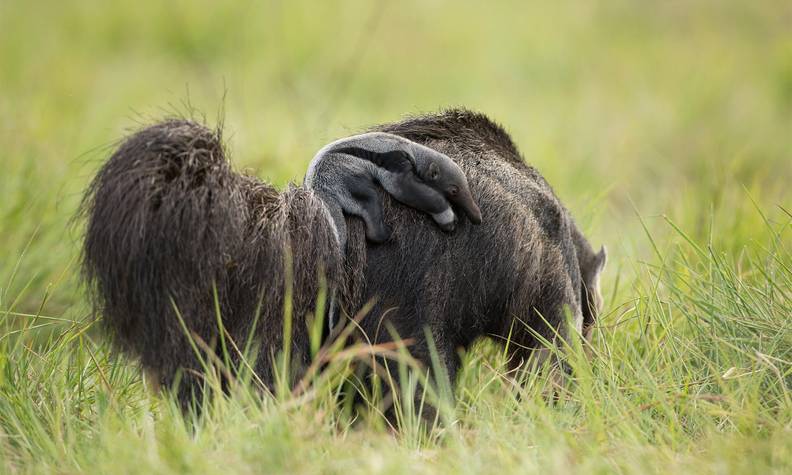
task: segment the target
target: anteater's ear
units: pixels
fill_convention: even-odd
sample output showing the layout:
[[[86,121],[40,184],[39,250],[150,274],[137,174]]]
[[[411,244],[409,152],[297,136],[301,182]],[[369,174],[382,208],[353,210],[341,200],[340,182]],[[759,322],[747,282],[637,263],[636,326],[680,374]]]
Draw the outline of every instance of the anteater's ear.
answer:
[[[607,252],[605,246],[602,246],[599,252],[595,254],[581,267],[581,271],[583,279],[582,285],[583,309],[583,333],[586,339],[590,341],[592,329],[596,320],[597,316],[602,309],[603,301],[600,289],[600,275],[607,261]]]
[[[595,262],[594,267],[596,270],[594,274],[597,275],[603,270],[605,265],[607,261],[607,248],[603,245],[600,250],[595,256]]]

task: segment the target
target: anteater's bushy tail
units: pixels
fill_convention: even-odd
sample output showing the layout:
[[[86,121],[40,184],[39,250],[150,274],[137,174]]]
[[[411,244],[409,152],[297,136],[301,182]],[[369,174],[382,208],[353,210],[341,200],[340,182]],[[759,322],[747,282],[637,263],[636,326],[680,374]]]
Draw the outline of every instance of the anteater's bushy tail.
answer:
[[[307,331],[303,317],[314,309],[322,275],[331,286],[340,285],[342,269],[339,250],[322,202],[307,189],[292,187],[280,193],[269,185],[233,171],[225,155],[220,133],[186,120],[170,120],[144,129],[128,137],[100,170],[86,193],[82,208],[87,221],[83,253],[83,273],[92,295],[94,308],[120,348],[141,360],[143,368],[156,375],[159,384],[172,385],[181,374],[179,393],[182,402],[188,402],[200,387],[203,368],[194,345],[204,352],[202,360],[213,359],[206,351],[219,353],[217,307],[227,334],[240,349],[251,334],[261,346],[255,369],[266,383],[272,383],[270,356],[282,347],[286,278],[291,277],[293,316],[293,355],[298,361],[307,359]],[[236,359],[239,355],[229,341],[228,352]]]

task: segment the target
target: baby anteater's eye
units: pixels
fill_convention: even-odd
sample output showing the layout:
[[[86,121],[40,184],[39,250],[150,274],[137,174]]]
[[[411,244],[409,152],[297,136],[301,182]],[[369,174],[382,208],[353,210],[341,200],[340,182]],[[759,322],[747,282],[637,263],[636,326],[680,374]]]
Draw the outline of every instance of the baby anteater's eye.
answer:
[[[452,185],[448,190],[449,197],[450,196],[455,196],[457,195],[459,190],[457,186],[456,185]]]

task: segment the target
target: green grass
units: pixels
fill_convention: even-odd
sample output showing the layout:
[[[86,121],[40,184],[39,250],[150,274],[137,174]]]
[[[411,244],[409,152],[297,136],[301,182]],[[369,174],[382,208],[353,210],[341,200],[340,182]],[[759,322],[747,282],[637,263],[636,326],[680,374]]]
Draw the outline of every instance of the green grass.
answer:
[[[792,34],[789,2],[573,2],[362,2],[111,2],[0,2],[0,302],[0,472],[204,473],[255,472],[409,473],[600,472],[787,473],[792,470],[792,132]],[[279,185],[301,178],[313,152],[332,138],[407,114],[461,104],[482,111],[506,125],[528,160],[544,173],[595,244],[608,244],[611,257],[602,283],[607,305],[594,337],[595,359],[587,361],[578,347],[570,353],[576,377],[557,405],[543,399],[544,376],[529,376],[523,388],[506,380],[497,346],[483,345],[466,355],[455,404],[442,412],[448,423],[425,435],[408,418],[405,431],[394,435],[378,418],[365,416],[356,425],[331,395],[338,378],[317,380],[311,397],[258,398],[245,383],[229,398],[216,398],[202,420],[184,419],[170,399],[150,395],[133,362],[115,358],[87,315],[88,307],[78,281],[79,226],[69,225],[85,185],[123,132],[185,106],[186,101],[213,118],[223,114],[235,163]]]

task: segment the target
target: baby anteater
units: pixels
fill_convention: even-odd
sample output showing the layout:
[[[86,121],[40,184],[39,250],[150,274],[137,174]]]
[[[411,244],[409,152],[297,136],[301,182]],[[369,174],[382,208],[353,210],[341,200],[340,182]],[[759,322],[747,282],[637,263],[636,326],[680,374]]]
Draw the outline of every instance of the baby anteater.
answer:
[[[456,228],[456,216],[451,205],[458,205],[475,225],[481,223],[481,213],[471,194],[465,174],[448,156],[425,146],[395,135],[379,132],[373,132],[341,139],[322,148],[313,159],[306,174],[305,185],[316,192],[327,204],[335,225],[343,253],[347,238],[344,214],[358,216],[365,222],[367,239],[377,243],[386,242],[390,233],[383,219],[381,195],[378,190],[380,186],[399,202],[430,214],[442,230],[449,232]]]

